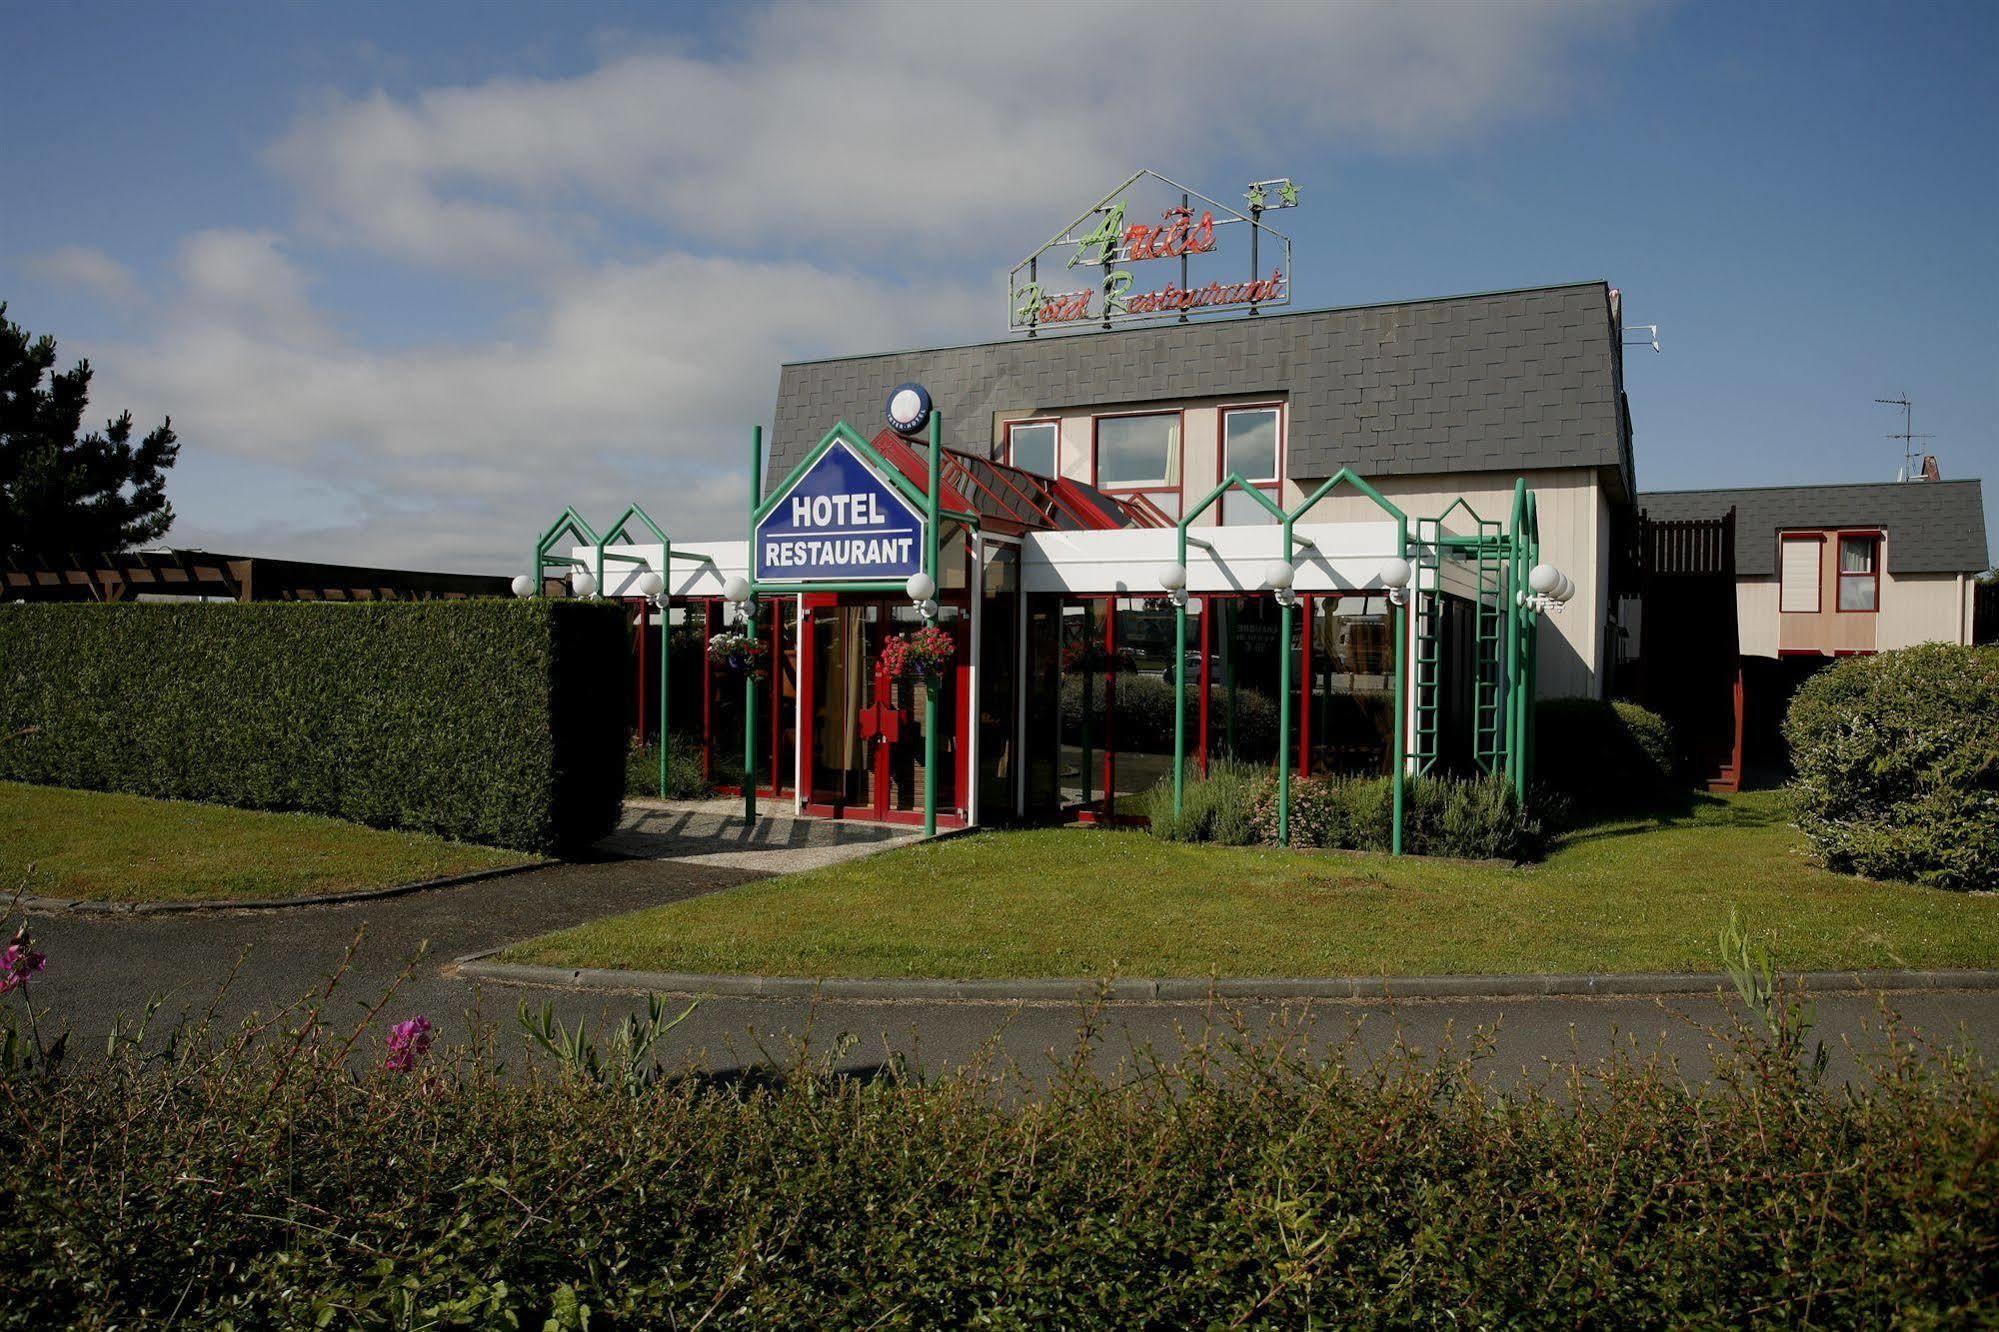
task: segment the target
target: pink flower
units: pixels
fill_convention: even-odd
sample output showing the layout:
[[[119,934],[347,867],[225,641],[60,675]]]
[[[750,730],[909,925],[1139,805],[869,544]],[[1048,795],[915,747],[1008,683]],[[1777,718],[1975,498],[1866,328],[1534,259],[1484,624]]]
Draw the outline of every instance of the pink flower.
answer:
[[[32,948],[28,929],[24,923],[18,930],[5,950],[0,953],[0,996],[26,983],[29,977],[43,970],[46,964],[46,955]]]
[[[387,1038],[388,1054],[384,1064],[386,1070],[394,1072],[409,1072],[419,1058],[430,1049],[432,1024],[426,1016],[419,1014],[392,1027]]]

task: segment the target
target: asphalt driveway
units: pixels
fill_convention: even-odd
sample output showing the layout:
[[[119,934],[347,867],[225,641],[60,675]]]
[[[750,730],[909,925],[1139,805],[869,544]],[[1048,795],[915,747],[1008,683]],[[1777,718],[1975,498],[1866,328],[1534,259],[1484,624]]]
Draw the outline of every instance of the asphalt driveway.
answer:
[[[509,1029],[519,1000],[551,1001],[566,1021],[586,1018],[599,1028],[643,1007],[640,996],[476,986],[453,975],[451,959],[587,919],[678,900],[763,876],[754,871],[666,858],[562,865],[454,888],[344,905],[197,915],[91,917],[54,914],[37,919],[37,934],[50,960],[34,991],[92,1049],[116,1013],[135,1013],[153,994],[168,996],[168,1010],[206,1005],[224,979],[237,971],[221,1009],[232,1017],[273,1010],[321,987],[345,965],[348,970],[327,1013],[354,1017],[382,994],[426,943],[429,952],[382,1014],[383,1023],[422,1011],[448,1040],[464,1037],[475,1012]],[[721,1069],[790,1058],[801,1040],[820,1050],[847,1044],[843,1064],[862,1068],[894,1055],[932,1071],[971,1059],[995,1041],[1031,1072],[1072,1051],[1082,1011],[1075,1003],[877,1002],[710,998],[674,1033],[667,1057]],[[1425,1048],[1483,1027],[1498,1029],[1490,1067],[1509,1079],[1573,1057],[1601,1055],[1619,1042],[1655,1043],[1699,1069],[1708,1040],[1696,1024],[1724,1021],[1728,1008],[1709,996],[1671,998],[1523,998],[1244,1004],[1239,1011],[1253,1028],[1305,1018],[1323,1040],[1361,1022],[1367,1046],[1378,1050],[1396,1035]],[[1167,1052],[1206,1033],[1213,1015],[1200,1003],[1125,1003],[1106,1006],[1097,1016],[1102,1061],[1117,1061],[1144,1047]],[[1894,1009],[1929,1035],[1990,1050],[1999,1038],[1999,991],[1891,995]],[[1865,995],[1834,995],[1818,1000],[1819,1032],[1835,1049],[1850,1039],[1866,1049],[1878,1040],[1879,1001]]]

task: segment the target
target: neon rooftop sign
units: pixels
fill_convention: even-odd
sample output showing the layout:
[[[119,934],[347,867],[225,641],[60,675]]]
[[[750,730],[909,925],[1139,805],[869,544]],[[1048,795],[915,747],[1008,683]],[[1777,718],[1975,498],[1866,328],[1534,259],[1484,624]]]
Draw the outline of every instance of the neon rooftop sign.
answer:
[[[1290,238],[1261,223],[1264,212],[1297,205],[1299,189],[1288,177],[1251,183],[1244,195],[1248,212],[1240,212],[1151,171],[1141,169],[1014,267],[1009,274],[1009,329],[1034,335],[1040,328],[1098,323],[1105,329],[1122,322],[1176,316],[1184,322],[1191,313],[1287,305],[1290,301]]]

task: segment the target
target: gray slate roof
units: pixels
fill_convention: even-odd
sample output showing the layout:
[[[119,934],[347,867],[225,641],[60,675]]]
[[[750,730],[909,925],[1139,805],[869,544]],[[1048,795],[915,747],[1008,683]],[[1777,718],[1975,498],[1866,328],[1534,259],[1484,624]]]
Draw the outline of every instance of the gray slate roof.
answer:
[[[1966,573],[1986,570],[1988,557],[1981,481],[1959,480],[1646,492],[1638,494],[1638,506],[1654,519],[1721,518],[1732,505],[1737,512],[1736,551],[1738,576],[1775,575],[1779,529],[1878,525],[1888,532],[1886,567],[1890,573]]]
[[[1616,469],[1613,492],[1631,493],[1629,440],[1622,426],[1621,361],[1604,282],[1348,308],[1214,320],[787,364],[781,371],[769,468],[775,485],[840,418],[869,435],[881,420],[888,392],[906,380],[924,384],[943,413],[945,446],[981,455],[990,451],[996,413],[1124,406],[1165,399],[1290,393],[1290,473],[1297,478],[1324,477],[1347,465],[1366,475],[1592,466]]]

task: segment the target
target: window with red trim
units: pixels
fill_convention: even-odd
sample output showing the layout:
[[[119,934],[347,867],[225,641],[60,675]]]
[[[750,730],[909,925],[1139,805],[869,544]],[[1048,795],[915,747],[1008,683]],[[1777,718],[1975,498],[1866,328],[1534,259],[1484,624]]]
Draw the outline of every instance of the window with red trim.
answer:
[[[1878,610],[1879,594],[1879,534],[1841,534],[1838,545],[1838,609],[1843,612],[1873,612]]]
[[[1281,410],[1275,406],[1225,408],[1221,414],[1221,476],[1236,474],[1258,486],[1270,498],[1278,501],[1281,484]],[[1279,521],[1252,497],[1232,489],[1221,499],[1221,521],[1226,525],[1270,524]]]
[[[1177,487],[1179,483],[1181,414],[1177,412],[1101,417],[1095,419],[1095,485],[1108,488]]]

